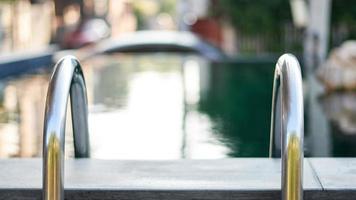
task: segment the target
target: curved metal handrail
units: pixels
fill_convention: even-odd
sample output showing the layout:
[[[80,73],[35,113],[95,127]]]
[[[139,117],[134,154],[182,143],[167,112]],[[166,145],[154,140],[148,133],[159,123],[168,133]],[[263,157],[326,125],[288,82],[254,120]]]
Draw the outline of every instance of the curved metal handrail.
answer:
[[[278,60],[275,70],[273,91],[272,104],[270,143],[270,157],[276,157],[275,137],[278,132],[281,136],[281,149],[282,171],[282,200],[303,200],[303,188],[302,184],[303,176],[303,146],[304,128],[303,99],[302,80],[300,66],[296,57],[290,54],[283,54]]]
[[[64,199],[63,185],[64,169],[64,148],[65,128],[67,105],[69,95],[70,93],[74,140],[75,154],[76,157],[88,157],[90,153],[88,131],[88,123],[87,118],[88,114],[87,105],[87,99],[85,82],[80,64],[74,56],[66,56],[59,61],[56,65],[50,81],[47,93],[46,105],[44,123],[43,148],[43,200],[60,200]]]

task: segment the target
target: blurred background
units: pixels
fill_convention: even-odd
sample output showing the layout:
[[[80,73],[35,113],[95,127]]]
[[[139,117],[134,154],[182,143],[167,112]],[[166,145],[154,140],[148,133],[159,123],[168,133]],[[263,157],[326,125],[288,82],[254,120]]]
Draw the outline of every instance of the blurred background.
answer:
[[[270,116],[274,67],[279,55],[288,52],[297,56],[302,66],[305,107],[305,156],[321,157],[330,156],[341,157],[356,156],[356,7],[354,1],[344,0],[181,0],[0,0],[0,158],[13,157],[36,157],[42,154],[42,133],[46,92],[53,65],[62,55],[73,54],[81,60],[88,90],[90,139],[93,159],[207,159],[233,157],[263,157],[268,156]],[[66,155],[73,156],[71,121],[68,113],[66,140]]]

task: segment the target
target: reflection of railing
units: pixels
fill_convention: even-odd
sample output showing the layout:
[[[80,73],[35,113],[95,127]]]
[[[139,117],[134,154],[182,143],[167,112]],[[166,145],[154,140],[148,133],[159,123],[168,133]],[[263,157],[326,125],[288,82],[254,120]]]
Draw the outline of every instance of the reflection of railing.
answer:
[[[298,62],[294,55],[286,54],[280,57],[276,65],[274,81],[272,104],[270,152],[270,157],[276,157],[275,138],[278,132],[281,136],[281,148],[282,170],[282,200],[303,200],[303,188],[302,184],[303,174],[303,138],[304,134],[303,107],[303,100],[302,81],[300,67]]]
[[[77,157],[89,157],[89,147],[88,126],[87,117],[88,113],[87,108],[87,103],[86,88],[84,79],[79,62],[73,56],[66,56],[57,63],[50,81],[47,97],[44,124],[43,147],[43,200],[59,200],[64,199],[63,189],[64,167],[64,144],[66,115],[68,98],[70,93],[72,119],[74,139],[75,155]]]

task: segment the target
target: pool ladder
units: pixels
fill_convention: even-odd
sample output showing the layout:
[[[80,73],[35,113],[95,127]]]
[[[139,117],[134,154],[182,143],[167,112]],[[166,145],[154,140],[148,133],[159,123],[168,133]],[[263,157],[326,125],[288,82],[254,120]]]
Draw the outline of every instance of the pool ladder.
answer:
[[[64,199],[63,179],[64,175],[64,143],[67,102],[70,94],[71,99],[71,108],[74,139],[75,157],[88,157],[90,153],[88,131],[88,123],[87,118],[88,114],[85,82],[80,65],[76,58],[70,56],[66,56],[57,63],[50,81],[46,103],[43,143],[43,200],[60,200]],[[271,123],[270,157],[276,157],[277,151],[275,140],[277,134],[281,135],[282,178],[282,200],[303,200],[303,194],[302,179],[303,173],[303,136],[304,132],[303,111],[303,100],[302,81],[299,63],[293,55],[287,54],[280,57],[276,65],[273,87]]]
[[[43,146],[43,200],[64,200],[63,184],[64,174],[64,161],[65,129],[67,105],[69,95],[71,100],[71,108],[74,145],[75,153],[75,157],[88,157],[90,153],[88,130],[88,118],[87,99],[85,82],[80,64],[76,58],[72,56],[66,56],[59,61],[55,66],[49,85],[47,94],[44,123]]]
[[[275,69],[273,88],[270,139],[270,157],[275,157],[279,156],[278,147],[278,140],[280,143],[280,153],[282,165],[282,178],[281,182],[282,186],[282,200],[303,200],[303,160],[304,156],[303,149],[304,125],[302,80],[300,66],[296,57],[290,54],[283,54],[278,60]],[[280,140],[276,139],[279,134],[280,136]]]

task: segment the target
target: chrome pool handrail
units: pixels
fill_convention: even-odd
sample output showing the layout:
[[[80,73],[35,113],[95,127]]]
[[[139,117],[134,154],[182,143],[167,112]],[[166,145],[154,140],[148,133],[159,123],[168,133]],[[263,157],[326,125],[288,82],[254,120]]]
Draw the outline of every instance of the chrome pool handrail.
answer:
[[[88,123],[87,118],[88,114],[87,105],[87,99],[85,82],[81,67],[77,59],[72,56],[66,56],[56,63],[48,88],[45,112],[43,136],[43,200],[64,200],[64,194],[63,184],[64,174],[64,161],[65,129],[67,105],[69,94],[71,98],[71,108],[75,154],[76,157],[88,157],[90,153],[88,131]]]
[[[304,159],[303,146],[304,128],[303,99],[302,80],[300,66],[296,57],[290,54],[283,54],[278,60],[275,70],[273,88],[271,121],[270,140],[270,157],[276,157],[275,150],[275,137],[278,132],[281,136],[281,150],[282,172],[282,200],[303,200],[303,157]]]

